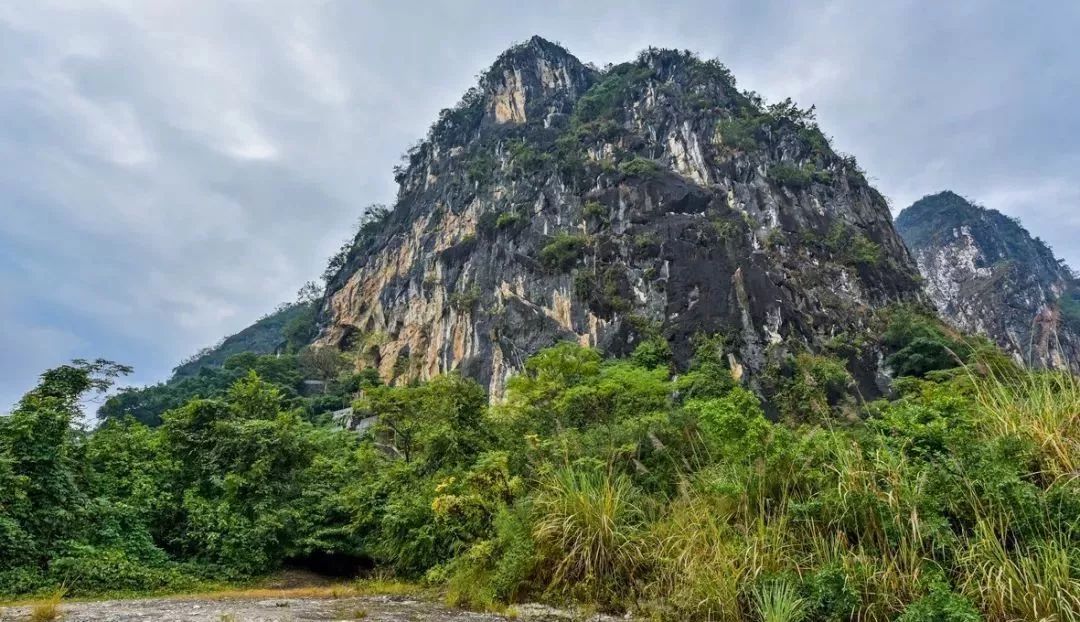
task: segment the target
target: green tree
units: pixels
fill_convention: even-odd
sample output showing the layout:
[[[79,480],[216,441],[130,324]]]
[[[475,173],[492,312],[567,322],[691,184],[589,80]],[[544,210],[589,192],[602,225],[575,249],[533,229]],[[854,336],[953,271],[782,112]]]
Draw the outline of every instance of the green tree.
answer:
[[[79,515],[86,502],[83,493],[77,486],[78,456],[76,425],[82,421],[80,399],[89,391],[105,391],[116,377],[131,372],[129,367],[100,359],[93,361],[78,360],[44,372],[37,387],[24,396],[9,417],[0,418],[0,476],[13,484],[6,503],[0,503],[7,508],[6,521],[13,533],[7,539],[21,543],[16,548],[33,551],[37,564],[44,568],[63,542],[72,536],[79,527]],[[18,523],[20,530],[11,529],[12,523]]]

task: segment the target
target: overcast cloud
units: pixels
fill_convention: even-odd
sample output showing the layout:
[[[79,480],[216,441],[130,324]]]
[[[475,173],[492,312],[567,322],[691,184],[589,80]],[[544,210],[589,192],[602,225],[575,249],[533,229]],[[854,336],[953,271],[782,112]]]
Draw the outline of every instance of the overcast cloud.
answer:
[[[393,200],[392,166],[446,106],[451,106],[501,50],[536,33],[559,42],[584,61],[601,64],[629,59],[647,45],[690,49],[728,64],[741,84],[775,101],[789,95],[803,105],[817,104],[820,123],[840,150],[854,154],[897,211],[922,195],[948,188],[1017,217],[1073,265],[1080,265],[1080,192],[1076,178],[1080,157],[1080,70],[1080,2],[842,0],[815,3],[716,1],[431,2],[152,0],[11,0],[0,4],[0,373],[0,412],[16,400],[42,369],[75,357],[106,357],[136,366],[135,383],[162,380],[179,359],[247,325],[317,276],[366,204]]]

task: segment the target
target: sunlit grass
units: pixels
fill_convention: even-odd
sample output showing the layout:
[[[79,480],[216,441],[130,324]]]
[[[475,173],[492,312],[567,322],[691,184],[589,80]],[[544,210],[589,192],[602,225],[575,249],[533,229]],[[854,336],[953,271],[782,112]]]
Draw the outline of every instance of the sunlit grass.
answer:
[[[47,597],[32,603],[30,606],[30,611],[29,618],[30,622],[49,622],[61,618],[60,604],[66,591],[62,588],[55,591]]]

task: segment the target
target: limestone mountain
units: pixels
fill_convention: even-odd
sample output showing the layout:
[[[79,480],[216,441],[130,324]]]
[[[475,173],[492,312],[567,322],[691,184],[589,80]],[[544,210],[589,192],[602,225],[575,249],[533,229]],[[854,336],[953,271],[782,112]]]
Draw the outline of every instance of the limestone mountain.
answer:
[[[852,158],[835,153],[808,112],[787,101],[767,107],[757,95],[740,92],[726,67],[680,51],[648,49],[635,60],[600,70],[582,62],[558,45],[536,37],[503,53],[456,107],[442,111],[425,140],[409,151],[395,175],[400,187],[395,205],[371,218],[333,265],[319,319],[321,331],[315,343],[356,352],[358,365],[374,367],[386,381],[401,383],[455,370],[480,380],[497,400],[508,377],[537,349],[571,339],[614,355],[627,354],[646,339],[666,339],[678,367],[693,357],[695,336],[721,334],[726,340],[728,365],[753,385],[765,369],[788,352],[822,350],[839,342],[854,344],[844,353],[860,385],[872,393],[881,382],[882,351],[868,335],[877,311],[891,303],[921,300],[917,269],[893,226],[885,200],[868,182]]]
[[[1038,238],[1033,238],[1019,222],[994,210],[983,208],[952,192],[946,191],[920,199],[903,211],[896,220],[897,228],[914,255],[925,281],[926,291],[943,318],[962,330],[986,335],[1021,362],[1034,367],[1080,370],[1080,290],[1070,269]]]

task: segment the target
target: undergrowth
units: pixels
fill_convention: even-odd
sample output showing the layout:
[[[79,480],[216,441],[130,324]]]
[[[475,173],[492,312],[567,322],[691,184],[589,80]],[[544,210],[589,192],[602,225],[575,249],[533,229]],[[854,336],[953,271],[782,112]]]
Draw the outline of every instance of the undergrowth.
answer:
[[[794,354],[770,380],[780,417],[768,419],[760,399],[727,369],[727,338],[702,336],[689,368],[676,376],[661,334],[651,334],[628,359],[603,359],[598,352],[566,342],[530,357],[494,407],[478,384],[454,374],[406,387],[366,386],[353,408],[377,421],[365,436],[318,426],[292,412],[275,387],[251,373],[220,399],[194,400],[167,413],[160,428],[116,421],[85,434],[74,426],[80,395],[110,369],[99,362],[51,370],[0,427],[0,589],[10,594],[43,593],[63,585],[76,597],[111,589],[144,593],[197,590],[209,580],[239,583],[247,596],[272,593],[243,583],[292,561],[332,554],[374,565],[390,578],[379,583],[309,588],[305,594],[329,597],[416,589],[393,578],[422,582],[455,605],[495,612],[533,599],[659,620],[846,620],[869,621],[1080,620],[1080,380],[1064,373],[1020,370],[1003,356],[910,312],[897,312],[884,332],[897,396],[871,403],[836,398],[852,388],[848,364],[819,354]]]

